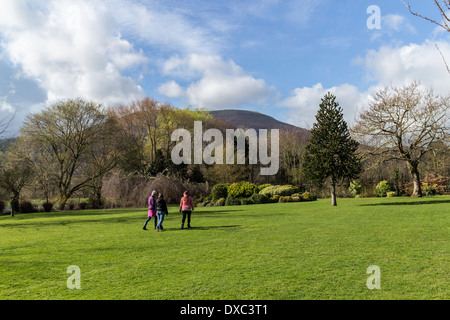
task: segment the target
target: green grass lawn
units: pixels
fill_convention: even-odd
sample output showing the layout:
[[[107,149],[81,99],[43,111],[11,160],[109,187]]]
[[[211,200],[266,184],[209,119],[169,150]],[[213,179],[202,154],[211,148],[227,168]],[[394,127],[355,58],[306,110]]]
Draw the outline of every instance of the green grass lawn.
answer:
[[[146,231],[141,229],[146,217],[146,210],[109,210],[44,213],[0,217],[0,299],[231,299],[235,300],[322,299],[450,299],[450,246],[449,241],[450,195],[425,198],[338,199],[338,207],[332,208],[328,199],[310,202],[223,207],[199,208],[192,215],[192,230],[180,230],[181,215],[173,207],[164,224],[166,231],[158,232],[150,228]],[[370,265],[378,265],[381,271],[381,290],[369,290],[365,284],[370,275],[365,272]],[[71,264],[81,268],[81,290],[69,290],[66,285],[69,275],[66,270]]]

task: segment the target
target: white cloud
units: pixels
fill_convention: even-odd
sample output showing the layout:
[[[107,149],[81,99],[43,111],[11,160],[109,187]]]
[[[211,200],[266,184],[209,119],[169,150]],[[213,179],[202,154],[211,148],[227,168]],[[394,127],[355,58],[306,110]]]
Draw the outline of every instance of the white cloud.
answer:
[[[346,84],[329,88],[324,88],[322,84],[318,83],[312,87],[295,88],[289,97],[283,100],[278,103],[279,106],[288,108],[289,118],[289,122],[295,125],[306,128],[310,128],[315,121],[315,116],[318,110],[322,98],[329,92],[333,94],[337,97],[337,101],[343,109],[345,119],[350,125],[353,121],[354,117],[359,109],[365,102],[368,96],[366,93],[361,93],[354,85]]]
[[[417,32],[414,26],[403,16],[395,14],[389,14],[382,17],[382,28],[384,28],[389,32],[395,31],[396,32],[406,31],[413,34]]]
[[[382,24],[381,25],[381,29],[377,30],[373,30],[371,38],[371,41],[381,39],[382,36],[385,35],[392,37],[396,34],[401,33],[412,34],[416,34],[417,32],[414,26],[410,23],[408,19],[403,16],[396,14],[389,14],[382,16],[381,20]]]
[[[426,41],[422,44],[411,44],[400,47],[390,47],[384,46],[377,50],[372,50],[368,52],[365,58],[365,66],[367,73],[368,79],[382,86],[401,85],[416,80],[421,82],[425,86],[433,88],[437,92],[444,95],[448,95],[450,89],[448,85],[450,76],[446,70],[444,61],[436,46],[436,44],[445,56],[448,64],[450,61],[450,43],[442,41],[438,42]]]
[[[422,44],[413,44],[397,47],[384,46],[376,50],[370,50],[364,58],[359,57],[354,60],[355,64],[360,64],[365,68],[367,75],[368,90],[360,90],[356,86],[349,84],[340,85],[329,88],[325,88],[319,83],[311,87],[296,88],[291,92],[290,96],[279,102],[278,106],[288,108],[289,122],[302,127],[312,127],[321,100],[328,91],[334,94],[343,109],[346,120],[351,126],[358,111],[365,107],[369,98],[382,88],[393,86],[401,86],[409,84],[413,81],[420,81],[423,87],[431,88],[437,93],[443,95],[450,95],[449,83],[450,77],[445,67],[445,63],[435,45],[437,45],[446,58],[448,64],[450,61],[450,43],[443,41],[435,43],[431,41],[426,41]]]
[[[168,97],[173,97],[172,93],[179,91],[179,97],[183,96],[188,103],[196,107],[215,108],[220,108],[239,107],[247,105],[261,105],[266,103],[270,97],[273,89],[268,86],[264,80],[255,78],[245,73],[243,69],[232,61],[224,61],[221,57],[213,55],[208,55],[190,54],[184,58],[180,58],[176,56],[167,60],[163,67],[163,71],[165,75],[183,79],[188,79],[192,80],[183,93],[178,90],[182,88],[177,83],[171,82],[164,84],[160,87],[160,93],[169,93]]]
[[[143,90],[135,80],[123,74],[127,70],[147,64],[147,60],[142,51],[134,49],[133,45],[122,38],[107,8],[101,2],[60,0],[43,2],[11,1],[3,0],[1,17],[8,17],[0,20],[3,52],[22,72],[24,76],[38,81],[47,92],[49,100],[78,96],[103,102],[109,104],[124,102],[143,95]]]
[[[222,47],[222,40],[220,35],[222,31],[227,29],[225,21],[215,20],[209,24],[209,28],[204,27],[203,24],[196,22],[190,20],[185,8],[179,12],[176,7],[171,7],[169,3],[164,7],[158,6],[157,2],[146,2],[145,5],[123,0],[114,0],[107,3],[112,6],[115,13],[115,17],[126,32],[149,45],[162,48],[164,50],[179,52],[185,54],[194,53],[208,54],[217,53]],[[198,14],[198,12],[193,12],[192,15]],[[203,19],[202,23],[207,23]]]
[[[179,84],[172,80],[163,84],[159,87],[157,91],[162,95],[163,95],[169,98],[178,98],[184,96],[184,90]]]
[[[6,97],[0,97],[0,111],[7,111],[9,113],[14,113],[15,109],[11,104],[7,102]]]

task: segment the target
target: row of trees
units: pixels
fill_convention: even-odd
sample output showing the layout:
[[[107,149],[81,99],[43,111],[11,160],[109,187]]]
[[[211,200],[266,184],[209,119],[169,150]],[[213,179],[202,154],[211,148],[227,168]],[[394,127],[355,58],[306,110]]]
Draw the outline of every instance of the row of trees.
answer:
[[[209,185],[245,181],[255,183],[292,184],[304,189],[327,186],[331,187],[332,205],[336,205],[336,188],[343,183],[347,186],[351,180],[358,178],[374,187],[379,181],[387,179],[396,169],[398,179],[400,171],[404,180],[411,177],[414,185],[413,195],[421,196],[420,169],[449,177],[449,129],[448,116],[450,97],[442,97],[424,89],[416,82],[401,88],[387,88],[381,91],[370,101],[366,110],[360,113],[355,126],[350,129],[343,119],[343,112],[335,96],[329,94],[323,98],[310,137],[306,137],[299,132],[292,131],[280,132],[280,171],[274,176],[259,176],[259,165],[250,165],[248,159],[245,164],[226,165],[186,164],[174,165],[171,160],[171,151],[176,142],[171,140],[172,132],[179,127],[193,131],[194,121],[202,120],[204,129],[215,128],[223,132],[232,126],[222,120],[214,118],[206,111],[176,108],[169,104],[163,104],[148,98],[115,108],[106,108],[102,105],[81,99],[65,100],[52,105],[39,113],[28,115],[21,130],[21,135],[0,159],[0,189],[8,192],[13,212],[18,210],[19,199],[23,190],[27,189],[31,196],[52,200],[57,199],[60,208],[64,208],[69,198],[81,193],[87,194],[100,203],[103,194],[113,194],[104,187],[114,188],[112,180],[122,184],[126,181],[145,181],[158,174],[182,181],[207,184],[201,190],[208,190]],[[402,169],[405,162],[409,168],[408,172]]]

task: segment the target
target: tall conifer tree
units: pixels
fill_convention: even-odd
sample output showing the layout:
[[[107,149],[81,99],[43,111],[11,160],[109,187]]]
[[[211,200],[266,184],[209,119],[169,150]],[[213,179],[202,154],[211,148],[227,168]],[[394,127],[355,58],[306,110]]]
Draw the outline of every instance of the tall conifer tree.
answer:
[[[351,138],[347,124],[344,119],[343,111],[333,94],[329,93],[322,100],[319,111],[316,116],[316,120],[311,131],[311,136],[305,152],[303,164],[303,173],[307,179],[314,182],[322,183],[330,177],[331,189],[332,206],[336,206],[336,185],[344,179],[354,179],[361,173],[362,167],[360,157],[356,154],[359,144]]]

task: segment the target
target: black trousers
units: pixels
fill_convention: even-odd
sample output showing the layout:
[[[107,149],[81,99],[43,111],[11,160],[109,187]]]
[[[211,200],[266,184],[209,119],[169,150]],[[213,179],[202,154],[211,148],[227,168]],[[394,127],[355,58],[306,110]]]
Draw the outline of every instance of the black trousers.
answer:
[[[187,226],[190,227],[191,215],[191,210],[183,210],[182,212],[183,216],[182,220],[182,224],[183,226],[186,220],[186,216],[187,218]]]

